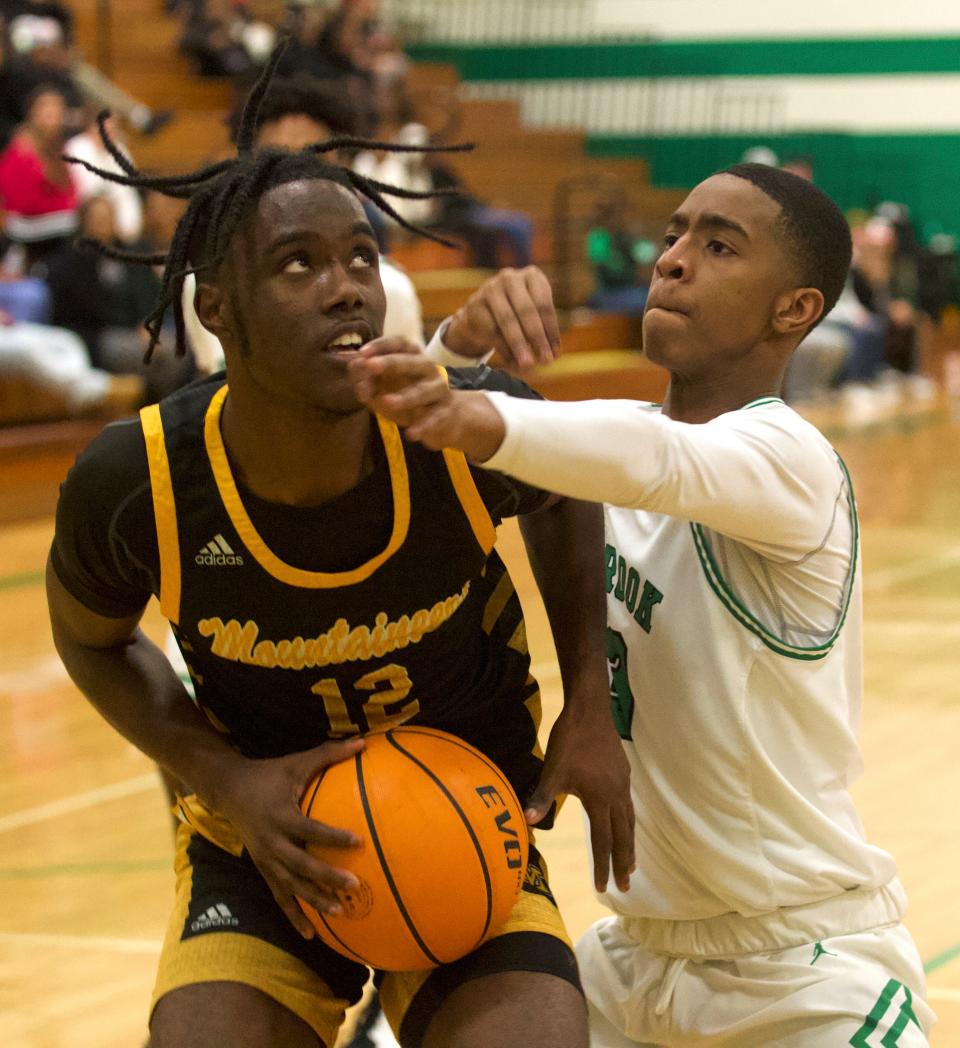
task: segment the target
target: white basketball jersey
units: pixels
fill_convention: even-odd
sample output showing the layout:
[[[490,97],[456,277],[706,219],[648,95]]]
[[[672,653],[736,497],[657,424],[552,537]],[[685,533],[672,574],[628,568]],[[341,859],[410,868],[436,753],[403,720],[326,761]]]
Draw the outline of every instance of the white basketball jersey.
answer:
[[[749,916],[826,899],[853,888],[883,886],[896,875],[892,858],[867,842],[847,790],[861,768],[856,739],[862,690],[861,595],[856,513],[847,470],[822,435],[777,398],[767,398],[699,425],[674,422],[653,406],[624,401],[569,404],[523,403],[492,395],[507,424],[506,442],[487,465],[568,495],[621,504],[606,508],[606,566],[610,679],[616,719],[630,760],[636,820],[637,868],[626,893],[611,889],[603,901],[620,914],[691,921],[733,912]]]

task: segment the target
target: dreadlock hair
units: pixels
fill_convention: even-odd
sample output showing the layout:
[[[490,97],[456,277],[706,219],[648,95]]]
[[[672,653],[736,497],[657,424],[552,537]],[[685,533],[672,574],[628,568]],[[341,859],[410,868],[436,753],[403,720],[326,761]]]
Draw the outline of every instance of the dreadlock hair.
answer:
[[[448,146],[410,146],[340,135],[295,152],[273,149],[254,152],[253,147],[260,109],[287,41],[279,43],[248,97],[236,134],[237,156],[182,175],[156,176],[140,172],[111,140],[104,124],[109,112],[101,113],[97,120],[100,138],[123,173],[107,171],[67,155],[64,160],[80,165],[110,181],[190,201],[165,254],[144,254],[125,251],[85,237],[79,243],[109,258],[141,264],[164,266],[156,306],[143,323],[150,337],[144,360],[148,363],[160,338],[164,315],[170,306],[173,310],[178,356],[186,353],[186,333],[182,305],[183,280],[191,273],[215,272],[225,258],[235,231],[263,194],[279,185],[298,180],[328,180],[362,195],[407,230],[447,246],[454,246],[447,240],[405,220],[385,198],[430,199],[449,194],[451,190],[410,191],[362,176],[350,169],[328,162],[322,155],[344,149],[372,149],[393,152],[461,152],[474,148],[471,144]]]
[[[776,203],[781,209],[778,226],[788,253],[797,267],[797,275],[803,286],[814,287],[822,292],[824,300],[822,313],[810,331],[833,309],[844,287],[852,256],[851,234],[846,218],[832,199],[811,182],[790,172],[764,164],[740,163],[720,172],[743,179],[753,184]]]

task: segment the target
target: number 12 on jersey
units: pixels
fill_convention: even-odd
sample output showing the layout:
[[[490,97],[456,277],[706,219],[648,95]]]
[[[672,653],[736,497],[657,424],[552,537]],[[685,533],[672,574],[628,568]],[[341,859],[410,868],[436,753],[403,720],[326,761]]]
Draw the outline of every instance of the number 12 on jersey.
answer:
[[[349,708],[336,678],[325,678],[314,685],[311,691],[321,697],[330,727],[329,732],[330,738],[341,738],[385,729],[406,722],[420,710],[418,699],[407,700],[413,685],[405,668],[396,664],[390,664],[361,676],[351,685],[356,696],[351,696]]]

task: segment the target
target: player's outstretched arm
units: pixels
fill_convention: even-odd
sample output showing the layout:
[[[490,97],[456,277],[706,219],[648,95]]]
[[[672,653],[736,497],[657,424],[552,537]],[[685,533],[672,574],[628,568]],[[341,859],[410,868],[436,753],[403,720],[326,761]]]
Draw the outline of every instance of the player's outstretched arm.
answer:
[[[295,900],[299,895],[320,911],[336,912],[336,891],[355,883],[352,875],[313,858],[303,847],[307,843],[348,847],[359,843],[353,834],[305,818],[299,811],[299,799],[312,777],[324,767],[353,755],[363,744],[359,741],[328,743],[316,749],[273,760],[249,760],[237,752],[206,721],[190,699],[162,652],[138,629],[142,612],[123,618],[108,618],[90,611],[67,591],[48,561],[47,592],[54,642],[70,676],[101,714],[124,737],[180,779],[189,783],[206,802],[227,817],[247,848],[283,911],[306,939],[315,933]]]
[[[550,364],[560,353],[560,332],[550,286],[544,274],[535,265],[521,269],[504,269],[489,279],[444,323],[428,347],[427,353],[439,363],[463,363],[445,358],[444,349],[461,358],[484,359],[495,351],[506,364],[526,369],[538,364]]]
[[[820,544],[834,512],[833,498],[813,497],[816,492],[835,491],[841,473],[830,445],[803,440],[783,416],[744,411],[727,413],[724,425],[687,423],[667,417],[654,405],[628,400],[553,402],[512,397],[500,392],[449,390],[429,360],[408,349],[377,340],[365,347],[351,363],[351,374],[361,400],[404,427],[407,435],[432,448],[457,447],[475,461],[526,483],[573,498],[657,512],[686,519],[780,556],[805,555]]]
[[[566,793],[578,796],[589,818],[595,884],[599,892],[606,888],[611,867],[617,887],[626,891],[634,865],[634,815],[631,801],[629,764],[612,718],[605,643],[606,612],[602,555],[604,542],[602,507],[559,497],[539,511],[519,518],[530,562],[547,611],[555,643],[563,685],[564,707],[551,731],[540,781],[526,808],[527,821],[534,826],[546,815],[557,796]]]

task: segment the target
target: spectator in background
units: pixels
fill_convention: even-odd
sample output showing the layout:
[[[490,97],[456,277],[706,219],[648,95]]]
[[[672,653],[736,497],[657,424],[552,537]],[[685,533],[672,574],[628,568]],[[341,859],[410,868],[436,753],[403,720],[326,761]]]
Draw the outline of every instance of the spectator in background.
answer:
[[[797,155],[786,160],[782,165],[782,169],[792,173],[810,182],[814,181],[814,162],[812,157],[805,155]]]
[[[72,332],[61,328],[15,320],[10,314],[0,310],[0,377],[25,379],[60,400],[62,409],[70,416],[99,413],[120,414],[133,411],[143,403],[143,381],[137,376],[115,376],[92,366],[82,340]]]
[[[0,236],[0,314],[14,321],[37,324],[49,324],[52,313],[52,305],[49,290],[43,279],[26,275],[23,271],[24,254],[21,247],[12,249],[6,237]]]
[[[767,166],[775,167],[779,165],[779,158],[775,151],[766,145],[759,144],[751,147],[744,151],[741,158],[741,162],[746,163],[755,163]]]
[[[41,86],[28,100],[25,120],[0,157],[0,208],[6,212],[6,234],[10,239],[28,247],[28,265],[51,250],[76,230],[77,218],[78,192],[67,164],[62,159],[66,105],[63,95],[56,89]]]
[[[849,307],[849,319],[853,340],[850,354],[839,377],[840,384],[855,387],[850,391],[856,395],[859,390],[880,378],[889,368],[888,351],[894,324],[909,325],[912,318],[912,308],[906,300],[895,298],[894,265],[896,234],[888,219],[875,216],[853,230],[854,258],[850,273],[849,289],[853,294]],[[855,311],[855,306],[859,306],[859,317]],[[844,304],[842,299],[838,306],[842,308]]]
[[[334,81],[316,79],[303,72],[288,76],[278,76],[272,82],[258,112],[258,144],[262,147],[278,146],[289,149],[298,149],[330,137],[353,136],[358,134],[356,114],[350,100]],[[235,144],[245,99],[241,98],[229,116],[231,139]]]
[[[906,210],[901,205],[883,204],[874,215],[853,222],[854,257],[847,283],[834,309],[799,347],[792,360],[785,383],[785,396],[790,402],[818,397],[832,387],[839,387],[845,404],[856,410],[888,405],[890,396],[899,397],[901,386],[917,396],[926,397],[932,392],[930,381],[918,373],[918,341],[921,316],[914,303],[919,293],[918,250]]]
[[[65,5],[54,0],[5,0],[3,6],[4,30],[9,40],[9,50],[15,68],[7,89],[28,92],[34,89],[38,80],[55,83],[68,100],[75,123],[70,130],[79,131],[82,126],[81,104],[83,98],[101,108],[107,107],[119,113],[130,125],[143,134],[154,134],[172,118],[170,110],[154,111],[125,92],[94,67],[81,59],[74,48],[72,15]]]
[[[440,232],[452,234],[465,240],[473,256],[473,264],[479,268],[496,269],[505,266],[524,268],[532,263],[533,222],[526,214],[485,204],[470,192],[452,167],[431,157],[427,162],[433,189],[455,189],[457,194],[438,197],[433,203],[433,213],[429,225]]]
[[[892,237],[886,307],[889,324],[885,356],[887,364],[899,373],[908,375],[916,372],[918,365],[918,347],[920,318],[916,307],[919,297],[919,268],[920,249],[907,205],[885,202],[877,207],[877,217],[889,223]]]
[[[625,194],[621,191],[613,194],[598,205],[593,224],[587,234],[586,254],[594,273],[595,288],[587,303],[588,307],[597,311],[639,316],[644,312],[652,266],[656,259],[657,249],[651,240],[636,235],[630,228],[627,218],[627,203]]]
[[[885,349],[889,324],[882,290],[889,283],[891,238],[888,224],[874,220],[854,222],[852,230],[853,260],[842,292],[835,306],[819,325],[802,341],[789,365],[784,384],[784,398],[791,403],[818,399],[839,386],[843,391],[845,400],[854,406],[873,400],[872,386],[885,370]]]
[[[74,165],[71,170],[81,203],[95,196],[107,197],[113,205],[117,236],[120,240],[128,244],[140,240],[143,229],[143,204],[139,193],[133,187],[106,181],[80,165]],[[64,149],[66,154],[111,172],[121,173],[120,166],[103,145],[95,119],[91,119],[85,131],[68,140]],[[112,116],[106,120],[106,127],[113,141],[125,156],[131,157],[125,146],[118,120]]]
[[[159,287],[158,277],[149,268],[103,257],[70,244],[50,259],[48,281],[54,302],[54,322],[78,334],[84,340],[94,365],[114,374],[140,374],[145,381],[148,399],[152,401],[170,393],[191,379],[195,370],[191,357],[178,357],[172,353],[158,352],[149,366],[143,360],[148,338],[141,324],[153,308]],[[80,208],[82,236],[120,246],[113,205],[109,197],[91,197]]]
[[[428,192],[433,188],[433,181],[424,154],[390,152],[385,150],[359,152],[353,163],[354,170],[365,176],[406,190]],[[380,121],[375,137],[386,143],[421,146],[428,145],[428,133],[426,128],[416,120],[408,102],[398,108],[396,119]],[[428,224],[433,217],[436,201],[398,198],[389,200],[393,207],[405,220],[414,224]]]
[[[330,13],[319,5],[299,6],[294,13],[291,24],[292,39],[278,67],[282,75],[305,73],[317,79],[337,81],[347,96],[355,112],[356,127],[358,135],[369,136],[377,125],[378,115],[375,97],[372,53],[368,55],[367,42],[371,24],[363,8],[356,3],[344,2]]]
[[[269,25],[254,18],[245,4],[226,0],[192,0],[185,8],[183,33],[180,44],[181,51],[195,62],[199,75],[210,77],[241,77],[259,68],[269,55],[275,42],[276,33]]]
[[[83,95],[68,71],[68,62],[55,47],[56,43],[72,30],[72,19],[66,10],[54,4],[45,17],[39,16],[40,5],[23,4],[20,0],[4,0],[0,5],[0,42],[4,58],[0,66],[0,148],[4,148],[25,118],[27,100],[42,86],[55,87],[63,96],[67,105],[66,123],[70,131],[78,130],[82,119]],[[40,60],[34,60],[34,52]]]

